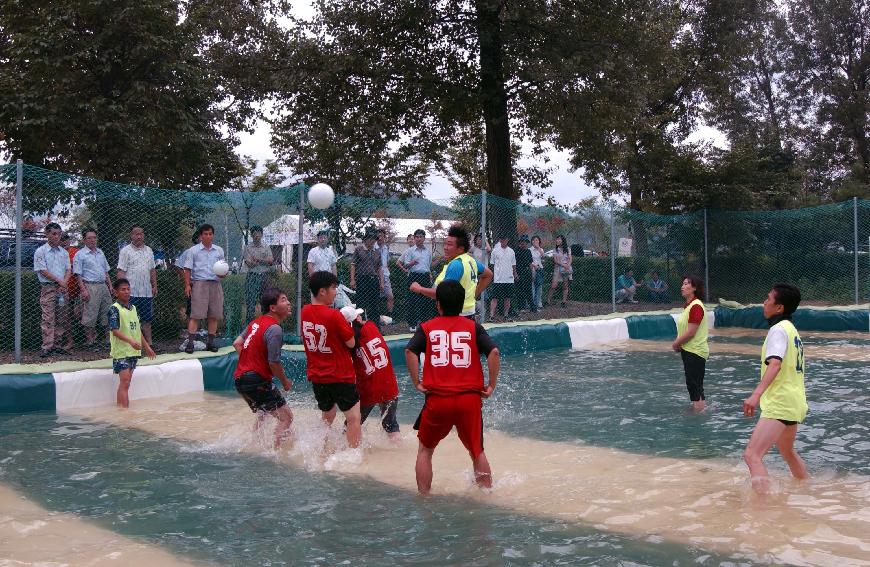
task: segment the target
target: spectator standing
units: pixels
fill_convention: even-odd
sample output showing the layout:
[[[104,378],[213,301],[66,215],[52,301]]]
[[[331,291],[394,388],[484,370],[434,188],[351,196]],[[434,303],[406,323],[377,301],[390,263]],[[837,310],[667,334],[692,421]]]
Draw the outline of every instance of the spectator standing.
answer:
[[[554,292],[561,282],[562,285],[562,297],[561,306],[565,307],[567,303],[567,299],[573,275],[572,260],[571,251],[564,236],[558,235],[556,238],[556,246],[553,256],[554,262],[553,277],[548,297],[547,304],[552,304]]]
[[[376,248],[380,254],[383,279],[384,284],[379,298],[386,299],[386,311],[388,315],[392,315],[394,304],[394,297],[390,277],[389,264],[390,252],[389,245],[386,240],[387,233],[384,228],[377,229],[377,237]]]
[[[650,280],[646,282],[648,288],[651,301],[654,302],[669,303],[668,291],[668,287],[666,282],[660,279],[657,271],[652,271]]]
[[[308,255],[307,262],[308,272],[309,278],[315,271],[327,271],[337,275],[337,256],[330,246],[328,241],[329,235],[329,230],[321,230],[317,236],[318,245],[310,250]]]
[[[248,270],[245,282],[246,316],[249,320],[254,319],[256,307],[267,284],[268,274],[274,263],[274,257],[270,247],[262,243],[263,231],[261,226],[255,225],[250,228],[250,233],[252,240],[245,248],[243,261]]]
[[[356,292],[357,305],[365,311],[367,319],[372,321],[380,328],[379,305],[380,292],[384,289],[383,273],[381,267],[381,256],[375,248],[376,233],[368,229],[364,235],[362,244],[355,249],[350,269],[350,285]]]
[[[543,308],[542,297],[544,274],[542,259],[543,259],[544,251],[541,245],[541,238],[535,234],[530,241],[532,245],[530,249],[532,255],[533,271],[532,303],[533,305],[532,311],[535,312]]]
[[[91,350],[99,350],[100,346],[96,343],[96,325],[100,325],[108,330],[108,315],[109,309],[112,304],[111,281],[109,274],[110,267],[102,250],[97,247],[98,238],[95,229],[85,229],[82,234],[85,246],[75,255],[73,263],[73,272],[78,281],[82,302],[82,316],[81,323],[84,328],[86,344],[85,348]]]
[[[60,246],[61,228],[57,223],[49,223],[45,228],[47,242],[38,248],[34,253],[33,266],[40,284],[40,298],[42,343],[40,357],[45,359],[52,354],[70,354],[62,345],[68,331],[69,317],[68,286],[71,270],[70,260],[67,251]]]
[[[517,279],[515,288],[516,306],[516,310],[520,311],[527,310],[534,311],[535,307],[533,303],[532,298],[535,268],[532,253],[529,248],[530,240],[527,235],[522,235],[519,240],[519,246],[516,251],[517,273]]]
[[[145,237],[144,227],[135,223],[130,229],[130,244],[123,247],[119,253],[117,279],[128,279],[131,294],[130,302],[136,309],[140,324],[141,333],[148,345],[152,343],[153,302],[157,295],[157,287],[156,264],[153,250],[144,243]]]
[[[639,303],[634,298],[638,287],[642,286],[644,282],[636,282],[633,277],[633,272],[632,268],[627,268],[624,274],[618,277],[616,283],[616,303],[621,303],[624,301],[628,301],[631,303]]]
[[[492,289],[492,297],[490,305],[490,319],[494,320],[499,299],[503,302],[503,314],[506,321],[509,317],[511,300],[513,295],[515,283],[517,276],[517,266],[516,255],[513,249],[508,246],[508,236],[501,236],[491,255],[491,264],[493,268],[494,277]]]
[[[207,319],[208,338],[205,349],[216,353],[218,349],[214,343],[218,322],[223,316],[224,295],[219,276],[214,273],[213,266],[216,261],[225,259],[224,251],[220,246],[213,244],[214,228],[209,224],[203,224],[198,231],[201,242],[193,246],[188,250],[184,265],[185,293],[191,300],[191,311],[188,323],[188,335],[185,352],[191,354],[194,349],[194,338],[198,328],[198,320]]]
[[[66,296],[71,312],[71,316],[67,318],[67,324],[65,333],[65,342],[63,346],[64,350],[70,351],[73,347],[74,338],[73,329],[73,322],[81,320],[82,307],[80,297],[80,292],[76,278],[71,276],[68,282],[68,290]],[[81,248],[71,245],[71,236],[66,232],[62,232],[60,245],[68,252],[71,267],[76,254]]]
[[[414,246],[405,251],[398,262],[399,267],[408,274],[409,289],[413,287],[415,283],[424,288],[432,287],[431,269],[432,255],[430,250],[425,245],[425,230],[417,229],[414,233]],[[427,297],[414,293],[408,295],[407,304],[407,319],[410,331],[415,332],[419,322],[428,319],[434,308],[434,302]]]
[[[468,252],[472,257],[483,265],[487,265],[486,258],[487,253],[492,252],[488,242],[484,248],[482,236],[479,234],[474,237],[474,241]]]

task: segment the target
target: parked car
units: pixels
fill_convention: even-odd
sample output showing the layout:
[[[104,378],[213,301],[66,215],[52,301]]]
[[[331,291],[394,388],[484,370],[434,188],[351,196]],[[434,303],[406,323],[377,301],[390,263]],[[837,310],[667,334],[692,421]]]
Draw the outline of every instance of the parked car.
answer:
[[[0,271],[11,271],[15,270],[16,260],[16,242],[14,238],[0,238]],[[27,238],[22,240],[22,268],[32,270],[34,253],[45,241],[32,238]]]

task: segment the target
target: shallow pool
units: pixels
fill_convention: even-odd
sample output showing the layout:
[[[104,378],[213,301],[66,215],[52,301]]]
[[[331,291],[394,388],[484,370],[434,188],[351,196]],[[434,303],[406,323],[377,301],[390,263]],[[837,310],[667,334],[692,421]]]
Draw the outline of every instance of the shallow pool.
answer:
[[[233,393],[207,394],[138,403],[128,413],[109,408],[59,415],[34,414],[0,417],[0,484],[11,490],[0,504],[23,495],[43,511],[27,521],[1,512],[0,558],[69,562],[70,545],[82,556],[108,561],[131,540],[162,554],[159,562],[276,565],[320,564],[379,565],[633,565],[791,563],[862,564],[870,555],[870,402],[870,369],[866,363],[834,359],[808,360],[807,385],[811,412],[798,434],[798,447],[815,479],[793,484],[776,453],[768,457],[777,492],[763,503],[751,497],[740,456],[754,421],[741,416],[740,404],[758,380],[758,356],[727,352],[728,345],[760,347],[760,337],[753,333],[713,338],[721,349],[709,362],[705,387],[711,408],[700,416],[690,415],[679,359],[663,342],[632,341],[607,351],[550,351],[506,358],[497,394],[485,404],[486,445],[497,483],[491,495],[472,488],[467,457],[453,436],[435,453],[435,498],[416,497],[413,476],[415,441],[409,427],[422,403],[400,367],[402,443],[392,446],[373,423],[365,428],[367,448],[362,464],[328,461],[309,386],[300,382],[291,397],[298,431],[294,446],[275,454],[261,436],[250,434],[251,415]],[[36,538],[59,512],[101,530],[102,538],[76,540],[78,527]],[[336,429],[325,441],[341,451]],[[849,340],[822,336],[818,343]]]

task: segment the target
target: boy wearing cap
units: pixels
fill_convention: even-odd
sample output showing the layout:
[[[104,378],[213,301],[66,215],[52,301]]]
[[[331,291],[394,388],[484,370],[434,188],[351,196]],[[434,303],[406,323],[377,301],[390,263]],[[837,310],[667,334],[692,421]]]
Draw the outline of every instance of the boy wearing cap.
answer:
[[[400,429],[396,418],[398,399],[398,386],[388,347],[382,334],[372,321],[363,321],[361,317],[362,311],[352,304],[341,308],[341,313],[353,327],[356,344],[353,355],[357,389],[360,397],[361,423],[364,423],[367,417],[376,406],[380,408],[381,424],[391,440],[400,440]]]

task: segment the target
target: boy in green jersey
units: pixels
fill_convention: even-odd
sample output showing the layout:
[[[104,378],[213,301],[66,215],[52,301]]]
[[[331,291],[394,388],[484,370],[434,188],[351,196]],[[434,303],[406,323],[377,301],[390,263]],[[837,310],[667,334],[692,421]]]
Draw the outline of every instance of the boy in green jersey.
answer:
[[[771,326],[762,348],[761,360],[762,364],[761,380],[750,397],[743,402],[744,415],[751,417],[760,405],[762,413],[754,429],[744,454],[744,460],[749,468],[752,485],[756,492],[766,493],[769,483],[768,472],[763,463],[764,454],[775,444],[788,465],[793,476],[798,479],[804,479],[809,477],[805,464],[794,448],[797,424],[803,421],[808,411],[804,381],[804,353],[800,336],[790,320],[800,301],[800,291],[794,285],[778,283],[773,285],[763,304],[763,313]]]
[[[120,380],[117,393],[117,405],[124,408],[129,408],[129,390],[133,372],[144,349],[147,356],[152,359],[156,356],[150,345],[142,336],[139,319],[135,305],[130,304],[131,289],[128,279],[120,278],[114,282],[114,288],[117,300],[109,309],[109,321],[111,353],[114,373],[118,374]]]

